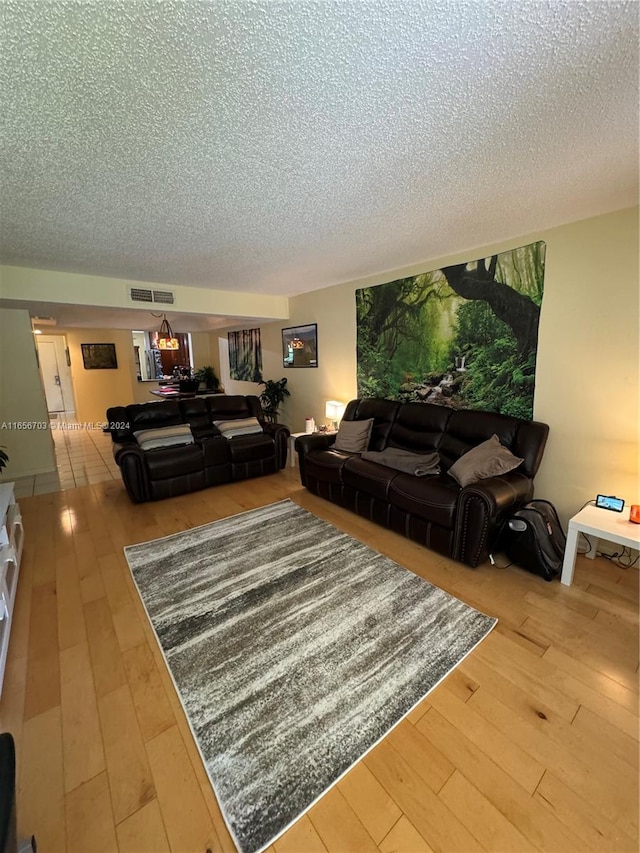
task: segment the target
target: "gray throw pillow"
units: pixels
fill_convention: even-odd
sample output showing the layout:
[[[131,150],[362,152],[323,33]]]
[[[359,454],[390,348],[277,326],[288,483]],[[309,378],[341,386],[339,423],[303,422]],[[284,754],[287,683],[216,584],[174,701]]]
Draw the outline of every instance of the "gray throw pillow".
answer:
[[[138,444],[142,450],[148,450],[195,443],[189,424],[158,428],[135,431],[134,436]]]
[[[217,420],[213,421],[214,424],[225,438],[229,439],[234,437],[258,433],[262,433],[263,429],[256,417],[248,417],[248,418],[229,420]]]
[[[498,437],[494,434],[491,438],[471,449],[461,456],[451,467],[448,472],[460,485],[464,487],[486,478],[503,474],[515,469],[522,463],[524,459],[516,457],[508,448],[501,445]]]
[[[340,450],[346,452],[361,453],[367,450],[373,426],[373,419],[365,419],[367,420],[347,421],[341,421],[332,449]]]

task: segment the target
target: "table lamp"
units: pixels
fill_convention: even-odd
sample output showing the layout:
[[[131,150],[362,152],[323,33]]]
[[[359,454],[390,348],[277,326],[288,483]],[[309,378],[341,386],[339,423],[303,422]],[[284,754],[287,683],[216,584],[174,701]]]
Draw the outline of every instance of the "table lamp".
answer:
[[[338,424],[342,417],[346,408],[346,404],[335,400],[330,400],[325,402],[325,417],[331,421],[332,425],[332,429],[337,430]]]

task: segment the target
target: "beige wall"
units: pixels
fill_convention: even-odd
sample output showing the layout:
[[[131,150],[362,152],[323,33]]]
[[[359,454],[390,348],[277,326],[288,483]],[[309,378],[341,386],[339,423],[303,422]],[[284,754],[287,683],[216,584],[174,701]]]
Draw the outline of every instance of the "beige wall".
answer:
[[[134,402],[134,386],[155,387],[146,383],[138,383],[136,379],[131,331],[112,329],[84,329],[70,328],[62,331],[66,334],[71,362],[71,370],[76,406],[76,418],[78,422],[98,424],[106,421],[106,408],[116,405],[124,405]],[[81,343],[115,343],[118,369],[84,369],[81,347]],[[146,393],[145,400],[153,399]]]
[[[192,353],[194,370],[207,366],[212,365],[210,347],[210,333],[206,332],[191,332]]]
[[[175,303],[171,309],[176,311],[211,316],[249,318],[246,322],[251,323],[255,317],[271,318],[275,320],[288,316],[288,298],[283,296],[242,292],[230,290],[221,291],[191,286],[136,281],[67,272],[5,265],[0,267],[0,275],[2,279],[2,298],[9,300],[23,300],[86,306],[87,304],[109,308],[125,308],[139,311],[142,321],[148,320],[149,305],[130,302],[128,290],[130,286],[169,290],[175,294]]]
[[[542,235],[547,241],[547,270],[541,318],[534,417],[550,424],[550,437],[536,485],[538,495],[556,501],[566,519],[597,493],[620,495],[630,502],[640,502],[638,413],[639,409],[639,333],[638,208],[571,224]]]
[[[55,470],[52,436],[49,429],[46,401],[37,363],[35,347],[29,314],[26,310],[0,309],[0,412],[0,445],[6,448],[9,460],[2,479],[10,481],[18,477]],[[32,425],[47,425],[43,428],[11,429],[8,425],[14,422]]]
[[[284,407],[282,420],[294,431],[303,431],[306,415],[324,422],[324,400],[333,399],[348,401],[356,396],[356,354],[355,289],[376,284],[542,240],[547,244],[545,286],[540,329],[534,417],[550,424],[550,437],[536,484],[536,494],[555,502],[565,520],[598,492],[614,493],[639,503],[638,436],[639,331],[638,326],[638,209],[630,209],[513,239],[487,247],[473,248],[452,257],[431,259],[413,266],[291,298],[289,326],[318,322],[318,369],[283,369],[280,360],[280,331],[284,323],[262,325],[265,376],[274,379],[286,374],[292,397]],[[244,393],[245,383],[233,383],[233,393]]]

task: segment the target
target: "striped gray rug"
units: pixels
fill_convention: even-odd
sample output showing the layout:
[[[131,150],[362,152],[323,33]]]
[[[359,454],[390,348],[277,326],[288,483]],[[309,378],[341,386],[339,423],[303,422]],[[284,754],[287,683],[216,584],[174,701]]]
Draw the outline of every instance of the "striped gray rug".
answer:
[[[125,548],[126,557],[166,658],[228,826],[240,850],[251,853],[265,848],[307,809],[398,722],[486,636],[496,622],[287,500],[167,537]]]

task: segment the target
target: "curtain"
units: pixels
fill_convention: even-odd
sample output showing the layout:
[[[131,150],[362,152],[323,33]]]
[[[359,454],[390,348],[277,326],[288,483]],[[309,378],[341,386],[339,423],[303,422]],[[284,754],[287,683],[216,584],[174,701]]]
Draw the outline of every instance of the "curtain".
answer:
[[[262,382],[262,360],[260,328],[228,333],[229,358],[231,379],[243,381]]]

